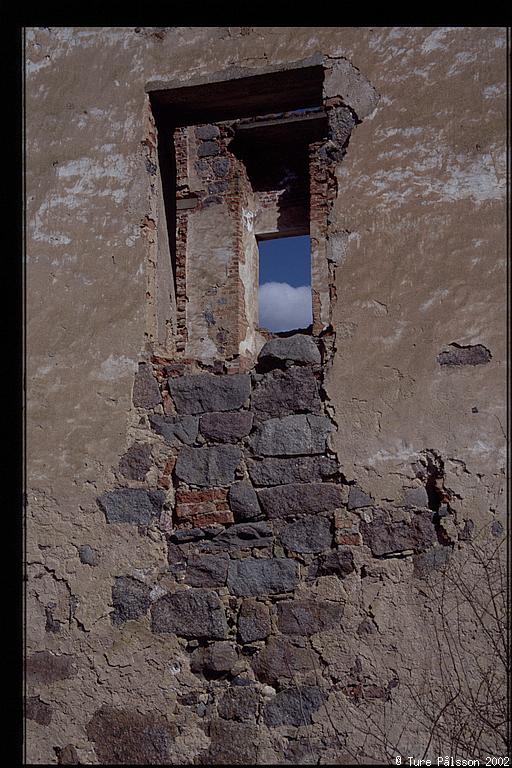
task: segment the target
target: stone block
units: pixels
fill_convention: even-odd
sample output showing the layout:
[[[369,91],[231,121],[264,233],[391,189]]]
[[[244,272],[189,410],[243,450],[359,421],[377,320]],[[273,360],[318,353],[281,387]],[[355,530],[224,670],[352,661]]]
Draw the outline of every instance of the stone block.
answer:
[[[310,368],[293,367],[287,370],[275,370],[265,375],[257,387],[252,391],[251,408],[254,412],[257,419],[264,420],[269,418],[282,417],[290,414],[303,412],[320,413],[322,406],[319,394],[317,381]]]
[[[25,701],[25,717],[36,722],[41,725],[45,726],[50,724],[52,717],[52,706],[41,700],[39,696],[34,697],[27,697]]]
[[[160,491],[149,491],[142,489],[125,488],[106,492],[96,499],[98,506],[104,513],[108,523],[133,523],[145,525],[149,524],[153,516],[160,514],[166,495]]]
[[[89,740],[95,743],[95,753],[100,764],[141,765],[165,765],[170,763],[169,749],[173,741],[169,725],[166,719],[160,715],[146,714],[104,705],[96,711],[86,727],[86,732]]]
[[[243,600],[238,617],[238,634],[239,638],[242,643],[250,643],[259,640],[265,639],[271,632],[271,626],[269,610],[265,604],[251,599]]]
[[[225,641],[219,641],[205,647],[199,647],[192,653],[190,661],[190,667],[192,672],[201,674],[208,678],[222,676],[226,676],[236,664],[238,660],[238,656],[235,648],[232,643]]]
[[[97,551],[93,549],[88,545],[81,545],[78,550],[79,554],[80,561],[84,564],[89,565],[93,567],[97,565],[99,561],[99,557]]]
[[[281,691],[270,701],[266,704],[263,710],[263,720],[268,727],[275,727],[284,725],[297,726],[304,726],[312,724],[312,714],[320,708],[327,698],[327,692],[315,686],[294,686]]]
[[[201,158],[214,156],[220,154],[220,147],[216,142],[212,141],[204,141],[199,144],[197,152],[198,157]]]
[[[246,721],[254,721],[257,716],[260,697],[257,690],[252,686],[236,687],[232,686],[225,691],[218,703],[217,709],[219,716],[227,720]]]
[[[405,505],[410,506],[424,508],[428,508],[429,504],[429,500],[427,492],[424,486],[406,489],[405,490]]]
[[[112,590],[112,602],[115,610],[111,616],[112,625],[120,625],[129,620],[138,619],[146,614],[150,605],[150,596],[151,588],[145,584],[129,576],[121,576],[115,578]]]
[[[473,366],[490,362],[492,358],[491,351],[481,344],[474,345],[462,346],[455,343],[450,345],[450,349],[442,352],[437,356],[437,360],[440,366],[463,366],[468,365]]]
[[[342,492],[338,485],[327,483],[304,483],[270,487],[258,490],[258,497],[263,510],[269,519],[273,519],[302,514],[315,514],[330,511],[339,507],[342,502]]]
[[[255,520],[262,517],[262,511],[259,504],[258,497],[251,483],[246,480],[232,484],[229,490],[229,505],[236,521],[241,522]]]
[[[374,500],[360,488],[357,486],[351,486],[349,490],[348,501],[348,509],[350,510],[358,508],[362,508],[374,505]]]
[[[218,137],[220,133],[218,126],[211,124],[205,124],[203,125],[196,126],[195,131],[197,138],[204,141],[208,141],[214,139]]]
[[[249,475],[255,486],[271,486],[295,483],[302,483],[319,482],[336,477],[339,473],[339,466],[336,461],[324,456],[298,456],[290,458],[268,458],[260,460],[248,459],[247,462]]]
[[[206,554],[190,555],[187,562],[185,581],[188,585],[195,587],[221,587],[226,584],[229,556],[223,553],[217,554]]]
[[[354,559],[351,549],[347,546],[342,546],[337,549],[322,555],[311,565],[309,573],[310,577],[314,578],[333,575],[344,578],[355,570]]]
[[[119,462],[119,468],[122,475],[128,479],[139,481],[143,481],[151,466],[151,445],[142,443],[134,443],[121,458]]]
[[[50,684],[59,681],[75,677],[77,673],[76,656],[65,654],[54,654],[48,651],[37,651],[26,658],[25,672],[27,683],[37,683]]]
[[[299,679],[309,675],[314,676],[319,664],[317,655],[311,648],[305,647],[305,643],[299,644],[294,639],[283,636],[270,637],[265,647],[252,658],[251,664],[257,679],[261,682],[274,685],[281,679]]]
[[[413,556],[414,576],[418,578],[424,579],[428,578],[432,571],[443,570],[447,565],[451,556],[451,547],[437,546],[428,551]]]
[[[164,437],[167,444],[180,448],[181,444],[191,445],[196,441],[198,432],[199,418],[192,416],[184,416],[180,417],[172,416],[150,415],[149,420],[152,429],[158,434]]]
[[[432,522],[432,511],[413,514],[410,524],[404,521],[396,522],[388,522],[382,514],[376,513],[372,522],[361,521],[360,528],[364,544],[370,547],[373,556],[378,557],[389,556],[402,551],[411,550],[417,553],[430,548],[436,542],[436,535],[434,526]]]
[[[177,409],[178,413],[192,415],[212,412],[237,410],[242,407],[251,394],[251,385],[250,376],[246,374],[218,375],[206,373],[200,374],[186,375],[174,378],[169,378],[169,388]]]
[[[272,529],[267,521],[255,522],[237,524],[229,527],[203,546],[213,549],[238,550],[271,546],[274,540]]]
[[[264,421],[250,438],[250,446],[255,455],[266,456],[320,454],[326,450],[327,444],[327,438],[333,427],[331,422],[326,416],[298,414],[285,416],[284,418],[274,418]]]
[[[200,418],[200,432],[206,439],[213,442],[228,443],[232,443],[240,441],[243,437],[247,436],[251,430],[253,421],[253,414],[249,411],[241,411],[237,412],[217,412],[205,414]]]
[[[209,749],[197,759],[199,763],[207,766],[222,765],[256,765],[258,761],[259,730],[257,726],[247,722],[241,723],[219,718],[211,720],[210,731],[210,737],[211,741]]]
[[[157,382],[152,372],[151,366],[145,363],[139,363],[137,373],[135,374],[133,392],[132,398],[134,406],[147,409],[153,408],[162,403],[160,390]]]
[[[343,614],[343,606],[339,603],[317,600],[292,600],[279,602],[277,606],[278,618],[278,628],[284,634],[309,636],[316,633],[336,628],[341,630],[341,618]]]
[[[261,559],[253,558],[247,558],[242,560],[232,560],[229,565],[228,572],[228,588],[236,596],[253,596],[280,593],[292,591],[299,581],[298,565],[295,561],[284,558]]]
[[[281,367],[292,364],[301,365],[319,365],[321,362],[321,356],[317,345],[311,336],[300,334],[282,338],[275,338],[267,341],[261,350],[258,357],[258,363],[264,368]]]
[[[172,633],[186,638],[203,639],[226,639],[228,632],[228,628],[224,609],[217,594],[212,591],[200,589],[187,589],[166,595],[153,603],[151,607],[152,623],[152,631],[156,633]]]
[[[279,537],[283,546],[290,550],[300,553],[316,553],[321,552],[329,548],[332,543],[331,522],[324,518],[315,518],[309,517],[287,524],[282,530]]]
[[[175,467],[175,473],[177,478],[188,484],[202,487],[221,486],[230,485],[235,479],[235,472],[239,465],[241,458],[241,449],[237,446],[227,444],[201,448],[184,447],[180,452]]]

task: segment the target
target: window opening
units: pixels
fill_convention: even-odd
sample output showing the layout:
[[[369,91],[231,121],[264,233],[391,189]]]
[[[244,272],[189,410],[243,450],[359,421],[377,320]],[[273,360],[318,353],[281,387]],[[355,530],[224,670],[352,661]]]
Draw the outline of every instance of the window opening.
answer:
[[[300,236],[267,239],[258,238],[259,260],[259,327],[274,333],[296,330],[308,330],[312,323],[310,240],[309,234]]]

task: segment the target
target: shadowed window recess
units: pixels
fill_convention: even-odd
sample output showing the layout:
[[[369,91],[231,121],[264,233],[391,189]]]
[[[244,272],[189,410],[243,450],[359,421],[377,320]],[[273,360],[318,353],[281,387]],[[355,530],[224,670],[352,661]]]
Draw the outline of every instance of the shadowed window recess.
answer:
[[[259,255],[259,326],[273,332],[308,329],[312,322],[310,235],[301,236],[266,239],[258,239]]]

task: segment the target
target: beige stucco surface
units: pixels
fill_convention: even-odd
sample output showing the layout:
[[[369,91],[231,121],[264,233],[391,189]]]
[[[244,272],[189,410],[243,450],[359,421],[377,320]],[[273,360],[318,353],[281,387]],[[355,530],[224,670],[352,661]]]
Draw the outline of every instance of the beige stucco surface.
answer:
[[[332,440],[346,475],[377,501],[397,500],[415,476],[411,465],[427,450],[444,460],[446,481],[461,517],[482,524],[503,513],[505,468],[505,303],[506,299],[505,186],[506,34],[504,28],[58,28],[26,29],[27,403],[27,517],[29,577],[27,638],[29,651],[45,650],[77,656],[80,675],[35,691],[55,709],[50,727],[28,722],[27,761],[56,763],[55,747],[74,744],[83,762],[98,762],[84,727],[100,703],[123,705],[129,698],[137,710],[172,712],[178,688],[193,684],[171,672],[181,659],[179,646],[154,640],[147,627],[129,630],[120,649],[109,620],[111,579],[129,569],[143,569],[147,579],[156,576],[166,555],[161,536],[139,537],[122,527],[108,526],[94,499],[114,480],[113,469],[139,429],[130,398],[138,361],[147,358],[147,246],[141,231],[150,212],[150,179],[144,163],[148,102],[145,83],[160,80],[177,85],[231,69],[277,68],[315,54],[346,58],[370,81],[380,95],[378,106],[353,131],[346,156],[338,171],[339,193],[331,214],[331,257],[337,264],[333,320],[336,352],[326,382],[338,430]],[[375,614],[388,645],[403,643],[403,658],[422,646],[414,625],[421,609],[397,586],[402,563],[391,566]],[[441,367],[435,358],[451,344],[486,346],[493,358],[483,366]],[[179,763],[209,743],[193,719],[181,724],[173,758]],[[406,600],[410,606],[409,639],[396,635],[392,618]],[[64,627],[58,635],[45,632],[45,604],[57,604]],[[79,561],[76,548],[85,543],[100,551],[100,566],[93,569]],[[279,739],[270,735],[261,754],[270,762],[279,755]],[[353,585],[353,600],[372,604],[371,586]],[[331,655],[344,655],[338,641],[326,644]],[[221,238],[221,228],[211,221],[214,236]],[[74,602],[73,620],[68,616],[70,594]]]

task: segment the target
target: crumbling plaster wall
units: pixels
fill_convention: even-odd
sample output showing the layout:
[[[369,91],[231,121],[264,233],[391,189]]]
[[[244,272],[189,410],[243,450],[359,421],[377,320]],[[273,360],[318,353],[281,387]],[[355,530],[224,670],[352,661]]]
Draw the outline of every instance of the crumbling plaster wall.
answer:
[[[504,212],[505,30],[476,28],[190,28],[27,29],[27,190],[28,576],[28,653],[47,651],[62,658],[53,670],[35,660],[31,697],[41,697],[37,716],[28,721],[28,760],[38,762],[70,761],[58,751],[71,743],[83,762],[98,762],[84,727],[102,703],[122,707],[129,699],[140,712],[166,711],[170,693],[181,689],[175,673],[180,645],[136,625],[119,639],[111,623],[113,577],[153,566],[156,573],[167,555],[158,533],[140,537],[124,526],[108,526],[95,498],[116,479],[112,470],[139,432],[131,401],[134,371],[146,348],[147,228],[149,176],[142,144],[148,132],[146,81],[160,78],[177,84],[218,72],[239,74],[269,65],[275,68],[316,53],[346,58],[363,72],[380,94],[379,107],[354,129],[338,178],[339,193],[330,218],[329,256],[337,265],[334,319],[336,351],[326,384],[338,430],[333,439],[345,475],[378,501],[397,500],[414,481],[413,465],[423,451],[433,451],[444,461],[445,483],[462,518],[484,523],[504,499],[504,363],[505,247]],[[389,642],[378,651],[389,665],[389,644],[408,644],[419,653],[421,638],[412,630],[404,640],[396,630],[392,615],[407,602],[411,627],[419,615],[400,581],[408,566],[404,561],[374,566],[384,584],[367,587],[362,603],[372,605],[375,619]],[[441,366],[436,357],[452,344],[485,346],[493,357],[482,365]],[[176,736],[175,761],[208,747],[208,740],[195,721]],[[280,740],[264,745],[259,761],[277,759]],[[77,555],[84,545],[99,555],[94,568],[82,558]],[[332,639],[330,663],[342,664],[344,650]]]

